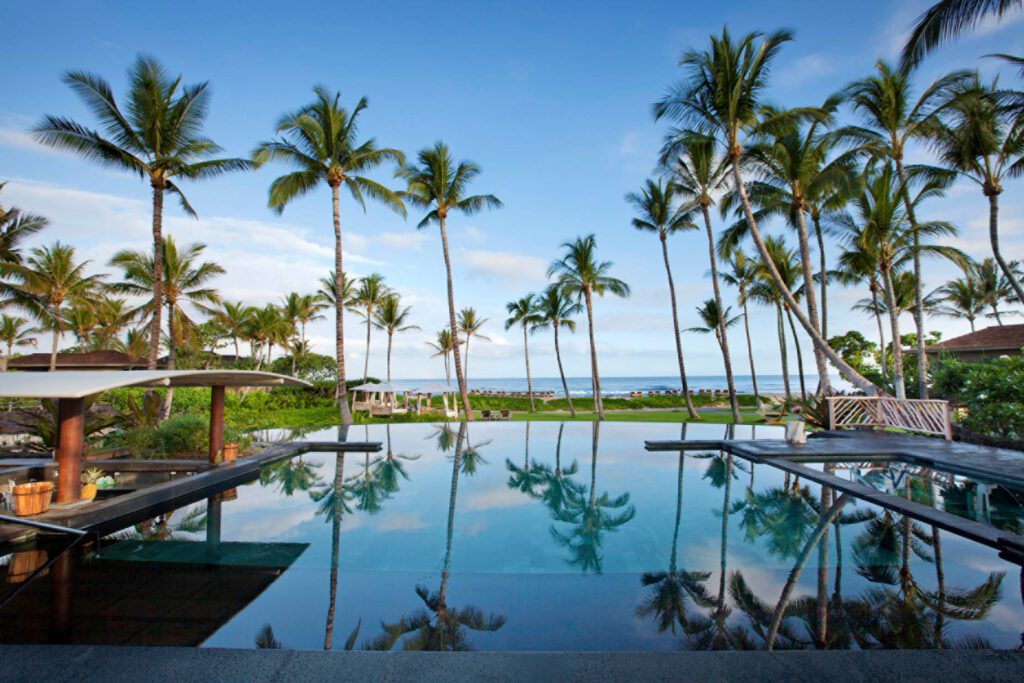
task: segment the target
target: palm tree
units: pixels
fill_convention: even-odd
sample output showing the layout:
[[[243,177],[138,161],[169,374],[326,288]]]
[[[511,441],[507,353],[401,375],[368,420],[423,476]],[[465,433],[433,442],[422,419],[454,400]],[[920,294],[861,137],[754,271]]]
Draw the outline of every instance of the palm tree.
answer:
[[[572,317],[579,314],[582,308],[579,302],[572,299],[558,285],[554,284],[548,286],[537,299],[537,308],[538,320],[531,329],[531,333],[549,327],[553,330],[554,338],[554,348],[561,381],[572,418],[576,415],[571,396],[567,384],[561,358],[558,333],[560,328],[564,328],[571,332],[575,332],[576,325]]]
[[[490,338],[480,333],[481,329],[490,319],[478,316],[476,309],[471,307],[460,310],[457,321],[457,332],[465,336],[462,342],[465,346],[464,374],[467,385],[469,376],[468,370],[469,350],[470,342],[471,338],[475,337],[483,341],[491,341]]]
[[[331,269],[325,277],[320,278],[320,288],[317,292],[317,296],[323,301],[327,302],[328,306],[332,308],[336,306],[338,285],[336,279],[335,271]],[[356,288],[359,283],[359,278],[351,278],[343,272],[340,284],[342,306],[348,308],[355,296]]]
[[[982,297],[992,311],[985,316],[996,319],[998,325],[1003,326],[1002,315],[1008,315],[1006,311],[1001,312],[998,307],[1005,303],[1016,303],[1017,299],[1008,278],[1004,276],[1000,268],[992,258],[986,258],[979,262],[975,263],[973,267]],[[1020,278],[1023,274],[1019,261],[1010,261],[1007,265],[1010,273],[1015,277]],[[1018,311],[1010,311],[1009,315],[1019,315]]]
[[[885,356],[885,334],[881,316],[884,311],[882,302],[878,246],[866,240],[855,240],[854,248],[848,248],[839,254],[839,266],[828,275],[843,286],[859,286],[867,283],[870,294],[868,301],[869,307],[861,308],[874,316],[878,330],[882,360],[881,367],[883,376],[888,377],[888,367]]]
[[[457,322],[446,223],[449,214],[455,212],[471,215],[485,208],[497,208],[503,205],[495,195],[466,195],[469,183],[480,173],[480,168],[472,161],[461,161],[456,165],[447,146],[438,140],[433,147],[421,150],[418,155],[418,165],[410,165],[403,169],[402,176],[407,180],[407,189],[401,196],[411,203],[429,211],[417,226],[420,230],[435,222],[439,225],[446,272],[450,330],[457,340],[459,328]],[[452,348],[457,380],[466,419],[471,420],[472,416],[459,348],[457,342]]]
[[[949,104],[944,109],[943,120],[933,133],[932,142],[943,165],[978,185],[989,202],[989,237],[994,257],[1005,279],[1020,301],[1024,301],[1024,290],[1019,277],[1004,258],[999,247],[998,225],[999,199],[1005,180],[1024,172],[1024,163],[1020,160],[1024,151],[1024,134],[1013,123],[1010,112],[998,102],[999,92],[996,83],[983,84],[975,72],[972,79],[953,90]]]
[[[750,333],[748,305],[751,289],[755,284],[758,274],[758,267],[756,262],[748,258],[740,248],[731,250],[725,260],[731,269],[722,275],[725,282],[738,288],[738,303],[742,307],[745,332],[748,351],[748,357],[756,406],[760,406],[760,399],[754,362],[752,341]]]
[[[929,311],[934,315],[959,319],[966,318],[969,323],[971,332],[975,332],[975,320],[982,315],[986,306],[986,298],[973,268],[965,268],[963,277],[950,280],[930,294],[928,298],[937,303]]]
[[[456,345],[455,338],[449,328],[445,328],[437,332],[435,342],[426,342],[426,344],[435,350],[433,357],[442,356],[444,363],[446,380],[446,384],[450,384],[450,364],[449,357],[453,355]]]
[[[99,288],[105,275],[86,275],[85,270],[90,261],[76,263],[74,247],[56,242],[50,246],[32,248],[23,263],[7,263],[5,268],[12,279],[13,301],[25,310],[52,334],[52,343],[49,370],[55,371],[58,348],[66,327],[66,305],[89,297]]]
[[[209,315],[223,327],[227,334],[232,338],[234,346],[236,364],[240,357],[239,339],[244,336],[249,325],[250,321],[256,310],[253,306],[247,305],[240,301],[236,302],[223,301],[219,308],[204,308]]]
[[[861,149],[877,157],[889,159],[894,165],[896,176],[904,186],[902,196],[913,241],[913,271],[916,284],[914,320],[917,334],[918,379],[920,398],[927,398],[927,360],[924,350],[925,332],[924,328],[923,281],[920,260],[918,226],[914,202],[911,201],[909,170],[904,163],[905,148],[908,143],[929,141],[934,135],[939,124],[938,113],[950,94],[970,78],[970,73],[962,71],[951,73],[934,81],[914,101],[912,74],[905,70],[895,70],[884,61],[876,63],[876,74],[850,84],[845,88],[845,95],[855,113],[860,114],[867,127],[847,127],[836,132],[837,136],[856,142]]]
[[[388,337],[387,358],[387,381],[391,382],[391,365],[393,334],[422,329],[418,325],[408,324],[411,307],[402,307],[400,295],[392,292],[384,298],[374,313],[374,326],[386,332]]]
[[[668,253],[667,240],[668,236],[677,232],[696,229],[696,225],[690,219],[688,207],[682,205],[674,206],[676,198],[676,187],[672,182],[666,187],[661,180],[655,182],[649,178],[640,193],[630,193],[626,195],[626,201],[633,206],[638,215],[632,219],[632,226],[639,230],[656,233],[661,244],[662,255],[668,281],[675,343],[682,390],[686,407],[691,419],[698,419],[699,415],[694,407],[688,386],[681,339],[675,290]],[[728,376],[731,402],[735,407],[735,399],[731,376]],[[678,165],[682,168],[686,168],[685,161],[681,158]],[[686,198],[685,189],[681,194]]]
[[[270,186],[268,206],[280,213],[292,201],[312,191],[324,182],[331,190],[333,227],[335,240],[334,273],[344,273],[339,190],[344,186],[365,212],[366,196],[405,217],[405,207],[398,194],[363,174],[382,165],[404,163],[404,155],[396,149],[377,147],[374,139],[358,142],[358,116],[367,106],[367,98],[361,98],[351,112],[340,106],[340,93],[330,94],[324,87],[314,87],[314,102],[282,116],[277,125],[277,139],[260,143],[252,154],[257,167],[269,161],[279,161],[297,169],[275,179]],[[337,394],[342,424],[347,426],[353,423],[347,399],[344,347],[344,279],[334,277],[337,380]]]
[[[349,306],[363,316],[366,322],[366,350],[364,362],[364,383],[368,380],[368,367],[370,355],[371,330],[373,326],[374,315],[377,309],[391,293],[390,289],[383,284],[384,276],[375,273],[361,279],[358,288],[355,292]]]
[[[687,76],[670,90],[654,107],[655,118],[671,118],[690,128],[670,131],[670,142],[695,135],[712,136],[723,146],[733,174],[733,184],[749,226],[751,236],[775,286],[814,343],[849,381],[865,392],[875,393],[878,389],[841,358],[827,343],[817,328],[799,308],[793,295],[771,263],[748,196],[742,174],[743,136],[757,129],[761,96],[766,88],[771,64],[784,43],[793,38],[788,31],[777,31],[765,37],[759,32],[748,33],[735,42],[726,27],[719,38],[712,36],[710,49],[703,52],[691,49],[683,54],[679,63],[687,72]]]
[[[117,338],[132,321],[132,311],[125,299],[108,296],[104,296],[98,301],[94,302],[93,310],[97,320],[97,327],[92,336],[93,349],[110,349],[115,343]],[[137,357],[144,357],[144,353]]]
[[[528,345],[528,331],[531,326],[535,326],[542,320],[538,308],[536,294],[531,293],[519,299],[506,303],[506,311],[510,314],[504,324],[506,331],[516,325],[520,325],[523,331],[524,343],[524,351],[526,374],[530,407],[530,412],[535,412],[535,408],[530,367]],[[468,362],[468,348],[467,350],[467,364]]]
[[[269,364],[272,359],[273,346],[279,342],[285,343],[291,329],[289,322],[281,315],[280,309],[271,303],[261,308],[257,308],[249,320],[246,332],[246,336],[250,342],[252,349],[252,355],[256,364],[256,370],[260,369],[264,361]]]
[[[24,212],[16,207],[5,208],[0,203],[0,263],[19,263],[22,259],[21,250],[25,241],[48,226],[49,222],[44,216]],[[6,182],[0,184],[0,191],[6,186]]]
[[[0,358],[0,372],[6,372],[8,364],[15,348],[37,346],[37,340],[34,336],[42,330],[30,326],[29,321],[20,317],[3,314],[0,318],[0,343],[6,347],[6,354]]]
[[[901,67],[906,70],[915,66],[929,53],[942,44],[952,41],[965,31],[974,29],[984,20],[992,16],[1002,19],[1004,15],[1017,11],[1024,5],[1023,0],[938,0],[916,20],[901,52]]]
[[[762,263],[756,268],[757,280],[752,286],[749,294],[750,298],[764,305],[769,305],[775,307],[784,389],[787,399],[792,395],[790,389],[785,323],[788,320],[793,337],[797,360],[797,366],[802,398],[806,396],[806,391],[800,343],[789,304],[775,285],[769,270]],[[796,302],[801,293],[796,286],[801,273],[800,267],[796,262],[795,252],[788,248],[783,236],[771,236],[765,240],[766,250],[769,256],[769,261],[785,285],[794,293],[793,297]]]
[[[123,339],[116,339],[113,343],[112,348],[125,354],[132,358],[141,358],[145,357],[148,350],[148,337],[143,329],[128,329]]]
[[[140,55],[128,71],[127,107],[119,108],[108,82],[98,75],[78,70],[65,72],[63,80],[96,116],[103,132],[93,130],[71,119],[46,115],[33,130],[36,139],[47,146],[69,151],[97,164],[128,172],[150,183],[152,191],[152,297],[148,367],[155,370],[159,353],[164,282],[162,225],[164,196],[167,192],[177,195],[184,211],[191,216],[196,215],[176,179],[205,180],[231,172],[248,170],[253,166],[248,160],[237,158],[210,159],[222,149],[202,133],[209,106],[210,92],[208,82],[182,86],[181,76],[173,77],[153,58]]]
[[[549,277],[556,276],[559,289],[565,295],[583,303],[587,314],[591,361],[592,389],[598,420],[604,420],[604,412],[601,394],[593,319],[593,295],[603,297],[606,292],[624,298],[630,296],[630,288],[625,282],[608,274],[614,264],[610,261],[597,261],[596,240],[593,234],[560,245],[565,251],[564,257],[552,263],[548,271]]]
[[[717,342],[722,353],[727,375],[731,374],[731,362],[728,355],[727,336],[727,329],[739,322],[740,316],[731,316],[732,308],[727,306],[724,310],[720,309],[717,299],[710,298],[696,309],[703,325],[689,328],[685,331],[700,333],[714,333]],[[733,421],[741,424],[742,418],[736,405],[733,409]]]
[[[319,313],[327,307],[322,297],[317,294],[307,294],[301,295],[296,292],[291,292],[284,299],[281,306],[284,317],[293,325],[293,338],[298,342],[293,345],[292,374],[294,375],[296,370],[295,365],[299,354],[298,349],[306,349],[306,325],[311,322],[324,319],[324,316]]]

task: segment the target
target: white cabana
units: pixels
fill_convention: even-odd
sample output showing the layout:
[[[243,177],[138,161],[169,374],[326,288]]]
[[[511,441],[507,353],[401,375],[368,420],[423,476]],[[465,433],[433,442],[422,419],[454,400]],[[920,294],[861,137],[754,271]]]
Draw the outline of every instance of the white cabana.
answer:
[[[454,396],[456,392],[450,384],[434,383],[418,389],[413,393],[417,403],[417,413],[421,413],[420,401],[425,398],[427,407],[429,408],[432,395],[440,395],[442,398],[443,410],[446,418],[458,419],[459,415],[458,403]],[[450,407],[449,407],[448,395],[452,393],[452,399]]]
[[[352,411],[363,410],[368,411],[371,416],[387,417],[395,413],[403,413],[408,411],[408,392],[404,392],[404,404],[399,406],[397,394],[402,390],[389,383],[367,383],[354,387],[350,390],[353,394],[351,406]]]

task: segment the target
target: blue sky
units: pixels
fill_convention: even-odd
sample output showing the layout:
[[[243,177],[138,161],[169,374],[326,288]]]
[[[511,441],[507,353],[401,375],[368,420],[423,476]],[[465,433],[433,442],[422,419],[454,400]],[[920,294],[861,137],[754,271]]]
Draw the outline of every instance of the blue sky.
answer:
[[[651,118],[650,105],[675,77],[678,54],[728,23],[733,32],[789,26],[797,35],[779,58],[770,97],[787,106],[812,104],[870,70],[877,57],[894,58],[906,28],[928,3],[867,1],[854,4],[817,2],[629,3],[340,3],[319,6],[316,12],[282,11],[281,3],[166,3],[132,7],[116,2],[3,3],[7,36],[0,47],[5,68],[0,76],[0,179],[10,180],[2,201],[49,216],[54,224],[39,239],[71,242],[101,270],[117,248],[146,246],[149,228],[148,187],[132,178],[35,145],[24,132],[45,112],[92,120],[60,78],[62,71],[76,67],[101,74],[123,93],[124,71],[139,51],[154,55],[188,82],[210,80],[214,91],[207,132],[232,155],[244,155],[270,134],[279,115],[309,101],[314,83],[339,90],[349,106],[365,94],[371,103],[362,120],[362,133],[411,154],[439,138],[484,169],[474,189],[499,195],[506,208],[450,222],[458,306],[475,306],[491,320],[486,330],[494,342],[474,345],[474,377],[521,375],[521,335],[503,330],[504,302],[545,286],[545,270],[563,240],[596,232],[601,253],[634,288],[632,300],[599,302],[596,313],[603,375],[671,375],[675,366],[666,286],[656,239],[629,227],[630,209],[621,199],[650,175],[663,130]],[[181,241],[204,241],[210,256],[229,270],[219,283],[225,297],[259,303],[276,300],[291,290],[312,290],[332,263],[329,197],[325,189],[293,204],[279,218],[266,208],[266,188],[280,167],[191,186],[187,192],[201,219],[188,219],[170,201],[166,226]],[[396,340],[395,376],[437,377],[441,362],[430,359],[424,341],[445,324],[444,275],[437,230],[416,231],[415,212],[408,221],[374,207],[366,213],[343,199],[342,219],[348,240],[347,269],[359,274],[380,271],[413,307],[414,321],[424,329]],[[996,68],[982,53],[1024,53],[1020,20],[984,28],[925,63],[922,80],[956,67]],[[698,232],[674,237],[671,248],[684,326],[695,324],[694,307],[710,294],[704,241]],[[988,256],[983,197],[965,184],[928,208],[929,217],[953,220],[962,230],[956,243],[978,257]],[[762,372],[778,372],[773,313],[752,311],[756,359]],[[1019,181],[1004,193],[1003,234],[1009,256],[1024,256]],[[863,292],[835,290],[830,328],[859,329],[872,336],[873,324],[849,307]],[[695,374],[718,374],[722,366],[712,339],[686,335],[689,370]],[[565,342],[567,373],[586,375],[585,335]],[[553,354],[546,336],[532,342],[535,375],[555,375]],[[348,317],[349,359],[361,368],[364,343],[354,315]],[[329,352],[333,327],[324,321],[309,330],[318,349]],[[965,321],[935,320],[932,324],[948,336],[968,330]],[[929,268],[928,286],[937,286],[953,272],[945,266]],[[371,374],[383,374],[383,343],[371,355]],[[732,346],[743,349],[738,331]]]

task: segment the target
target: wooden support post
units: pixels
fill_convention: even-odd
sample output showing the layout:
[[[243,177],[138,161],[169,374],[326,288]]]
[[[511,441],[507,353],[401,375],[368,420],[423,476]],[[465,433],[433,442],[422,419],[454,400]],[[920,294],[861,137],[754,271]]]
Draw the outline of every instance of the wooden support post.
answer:
[[[57,504],[66,504],[78,501],[81,495],[82,458],[84,447],[84,398],[71,399],[65,398],[59,400],[57,422],[58,435],[55,456],[58,466]]]
[[[828,408],[829,429],[835,432],[836,428],[835,400],[829,396],[826,400]]]
[[[225,386],[211,386],[211,399],[209,445],[209,463],[218,464],[222,461],[223,453],[223,434]]]

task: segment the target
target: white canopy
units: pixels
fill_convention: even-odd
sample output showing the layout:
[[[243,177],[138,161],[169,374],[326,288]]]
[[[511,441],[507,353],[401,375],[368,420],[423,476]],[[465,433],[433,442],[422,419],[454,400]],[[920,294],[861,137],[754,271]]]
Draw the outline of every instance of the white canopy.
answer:
[[[434,394],[451,393],[456,391],[452,386],[440,383],[434,383],[417,389],[417,393],[426,394]]]
[[[231,370],[157,370],[99,371],[78,370],[72,371],[38,372],[0,372],[0,398],[82,398],[113,389],[125,387],[151,387],[270,386],[312,386],[307,382],[290,377],[266,372]]]
[[[400,391],[400,389],[388,383],[368,383],[351,388],[350,391],[357,391],[383,393],[396,393]]]

